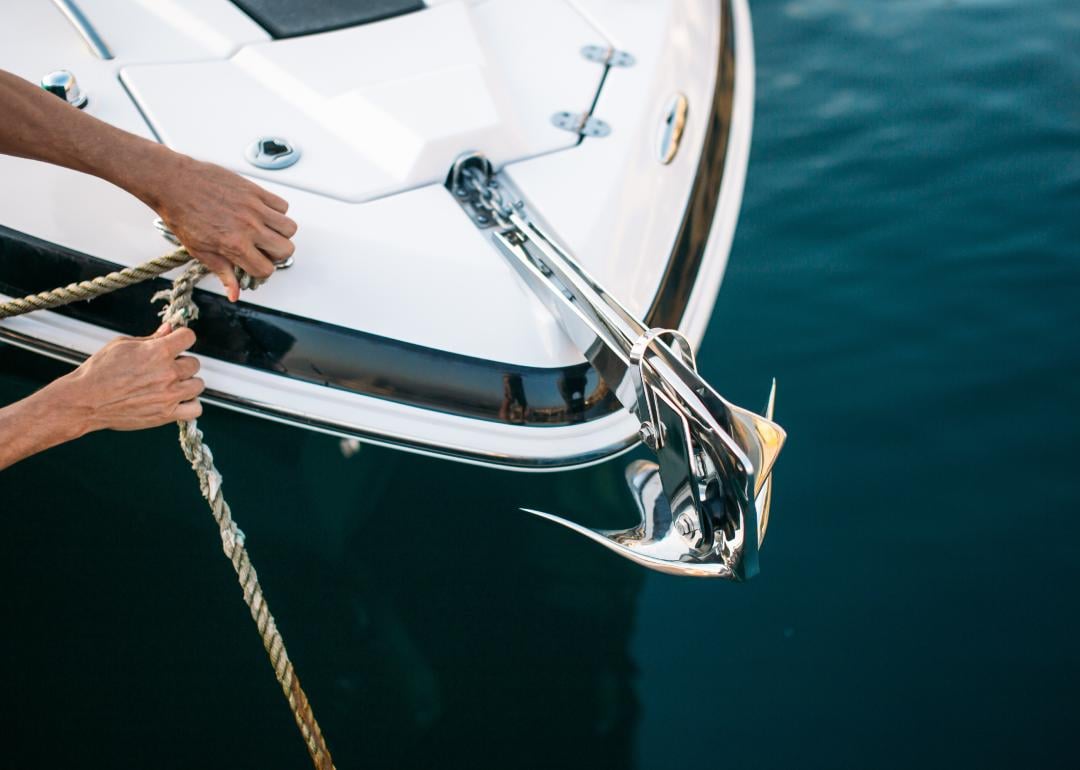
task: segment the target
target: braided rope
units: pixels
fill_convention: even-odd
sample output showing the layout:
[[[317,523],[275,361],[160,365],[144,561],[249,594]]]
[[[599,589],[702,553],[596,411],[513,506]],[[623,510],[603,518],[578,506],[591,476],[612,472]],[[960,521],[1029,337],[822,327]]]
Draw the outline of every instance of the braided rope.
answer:
[[[306,694],[302,688],[261,588],[255,569],[244,546],[245,537],[232,518],[231,510],[222,493],[222,477],[214,464],[212,452],[203,441],[203,434],[193,420],[178,422],[181,449],[198,477],[200,489],[219,528],[224,553],[233,565],[247,605],[258,630],[276,676],[317,770],[334,770],[333,761]],[[185,326],[198,317],[198,308],[192,297],[194,286],[209,272],[205,266],[192,260],[184,248],[171,254],[156,258],[140,265],[50,291],[0,303],[0,319],[89,299],[153,278],[191,261],[190,265],[174,280],[172,288],[154,294],[152,301],[167,300],[160,317],[174,327]],[[262,282],[238,271],[241,288],[255,288]]]
[[[332,770],[334,766],[330,753],[306,695],[299,682],[279,631],[266,603],[255,569],[244,546],[245,537],[232,518],[231,510],[222,493],[222,478],[214,463],[211,451],[203,442],[203,435],[195,420],[178,422],[181,448],[199,479],[200,491],[208,503],[219,529],[224,554],[231,561],[243,591],[243,597],[255,622],[279,683],[292,711],[296,723],[303,737],[314,765],[319,770]],[[152,301],[164,299],[168,302],[160,313],[163,321],[176,327],[185,326],[198,317],[198,309],[192,298],[193,286],[209,272],[204,265],[194,261],[174,282],[172,288],[155,294]]]
[[[128,286],[136,284],[158,276],[187,263],[191,259],[186,250],[182,248],[170,254],[155,258],[144,263],[89,280],[71,284],[48,291],[0,303],[0,319],[16,316],[37,310],[56,308],[80,300],[89,300]]]

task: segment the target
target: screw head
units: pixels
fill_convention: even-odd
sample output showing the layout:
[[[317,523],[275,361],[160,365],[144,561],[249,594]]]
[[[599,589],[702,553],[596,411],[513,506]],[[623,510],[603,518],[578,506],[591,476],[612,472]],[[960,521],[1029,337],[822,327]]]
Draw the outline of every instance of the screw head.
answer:
[[[676,530],[691,546],[696,547],[700,545],[703,541],[703,537],[697,522],[695,514],[690,511],[685,511],[677,517],[674,524]]]
[[[652,424],[648,423],[642,423],[639,429],[639,436],[642,442],[649,448],[653,450],[657,449],[657,434]]]
[[[82,92],[73,74],[67,70],[58,70],[49,73],[42,77],[40,83],[42,89],[63,99],[68,103],[80,109],[84,108],[88,102],[86,94]]]
[[[273,170],[286,168],[296,163],[300,156],[300,150],[284,138],[273,136],[259,138],[247,148],[245,157],[254,166],[265,169]]]

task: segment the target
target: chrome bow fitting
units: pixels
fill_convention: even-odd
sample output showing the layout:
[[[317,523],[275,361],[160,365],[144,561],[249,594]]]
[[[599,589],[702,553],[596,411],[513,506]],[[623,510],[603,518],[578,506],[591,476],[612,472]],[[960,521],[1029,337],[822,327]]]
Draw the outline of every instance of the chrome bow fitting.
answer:
[[[523,509],[573,530],[643,566],[671,574],[744,580],[758,573],[758,553],[768,524],[772,469],[786,434],[772,419],[775,397],[775,381],[763,417],[729,403],[698,375],[693,348],[678,330],[648,328],[601,286],[527,214],[524,203],[484,156],[473,152],[457,158],[448,176],[447,187],[478,226],[491,229],[492,240],[529,286],[561,322],[563,328],[621,402],[640,422],[640,439],[657,456],[657,462],[633,461],[625,472],[642,520],[637,526],[620,531],[594,530],[550,513]]]

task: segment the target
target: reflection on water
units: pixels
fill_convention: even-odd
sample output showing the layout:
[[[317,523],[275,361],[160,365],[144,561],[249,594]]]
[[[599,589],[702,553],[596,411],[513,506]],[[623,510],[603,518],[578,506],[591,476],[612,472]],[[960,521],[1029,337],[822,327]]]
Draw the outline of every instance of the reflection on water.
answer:
[[[332,440],[210,409],[203,422],[268,596],[341,767],[1068,767],[1080,673],[1075,651],[1080,622],[1080,493],[1075,466],[1080,396],[1080,112],[1080,9],[1072,0],[762,1],[753,3],[759,70],[755,138],[744,209],[727,277],[700,359],[703,374],[740,405],[759,406],[773,374],[780,379],[777,416],[792,437],[777,468],[774,508],[759,579],[743,586],[649,575],[569,533],[516,511],[520,504],[615,528],[634,521],[619,462],[559,477],[487,471],[368,447],[346,460]],[[0,475],[2,538],[5,759],[13,766],[188,767],[304,767],[307,760],[240,598],[215,529],[168,429],[149,433],[92,436]],[[56,373],[55,365],[0,347],[0,399],[11,399]],[[523,409],[513,383],[507,383],[507,410]]]

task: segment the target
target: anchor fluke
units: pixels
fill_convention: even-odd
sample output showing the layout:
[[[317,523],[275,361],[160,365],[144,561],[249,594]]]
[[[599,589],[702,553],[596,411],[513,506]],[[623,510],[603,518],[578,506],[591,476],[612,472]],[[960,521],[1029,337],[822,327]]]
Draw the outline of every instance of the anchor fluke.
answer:
[[[640,565],[669,574],[698,577],[717,577],[738,580],[748,579],[757,573],[757,548],[750,560],[738,549],[728,547],[728,532],[722,527],[713,532],[713,542],[709,543],[699,527],[693,509],[688,507],[677,516],[673,514],[664,490],[659,463],[639,459],[632,462],[626,468],[626,480],[640,515],[640,522],[636,527],[620,530],[597,530],[547,512],[526,508],[521,510],[560,525],[595,542]],[[764,479],[754,500],[757,528],[755,540],[758,547],[762,544],[769,518],[773,477],[770,472]],[[774,379],[764,416],[770,423],[774,412],[776,384]],[[783,440],[783,431],[777,427],[780,445]],[[773,461],[766,465],[771,469]]]

